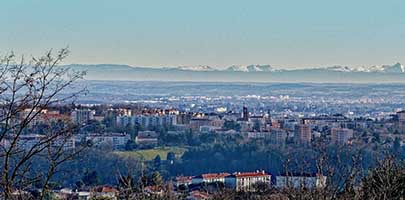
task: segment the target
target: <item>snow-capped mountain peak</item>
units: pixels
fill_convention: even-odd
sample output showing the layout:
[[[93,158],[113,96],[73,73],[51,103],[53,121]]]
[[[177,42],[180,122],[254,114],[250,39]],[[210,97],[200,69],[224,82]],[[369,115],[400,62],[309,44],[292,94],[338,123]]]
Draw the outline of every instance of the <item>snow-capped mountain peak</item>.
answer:
[[[228,71],[232,71],[249,72],[270,72],[275,70],[269,65],[233,65],[224,70]]]
[[[382,66],[376,65],[368,67],[361,67],[353,68],[354,70],[352,71],[361,72],[372,72],[376,73],[380,72],[385,73],[403,73],[405,72],[405,68],[402,64],[398,63],[397,63],[393,65],[380,65]]]
[[[405,71],[405,66],[404,66],[400,63],[396,63],[396,64],[389,66],[391,65],[383,65],[382,67],[384,71],[384,72],[397,73],[404,73]]]
[[[177,69],[182,70],[198,71],[213,71],[217,70],[207,65],[198,65],[196,66],[178,66]]]
[[[380,65],[382,66],[377,65],[366,67],[365,66],[359,67],[337,66],[334,66],[325,68],[326,70],[344,72],[362,72],[385,73],[405,73],[405,66],[399,63],[397,63],[393,65]]]
[[[325,68],[325,69],[333,71],[346,72],[350,72],[354,70],[347,66],[331,66],[333,67],[329,67]]]

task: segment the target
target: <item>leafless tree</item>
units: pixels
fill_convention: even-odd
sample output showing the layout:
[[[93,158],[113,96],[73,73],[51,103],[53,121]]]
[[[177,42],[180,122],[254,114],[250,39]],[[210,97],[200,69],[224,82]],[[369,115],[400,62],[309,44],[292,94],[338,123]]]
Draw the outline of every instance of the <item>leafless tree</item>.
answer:
[[[404,199],[405,195],[405,169],[402,163],[397,164],[395,160],[392,156],[387,156],[386,158],[379,162],[378,166],[370,171],[368,176],[363,179],[361,183],[360,190],[358,197],[360,199],[370,199],[375,200],[380,199],[384,200],[389,199]]]
[[[125,168],[125,176],[118,168],[117,171],[117,177],[119,185],[120,194],[123,199],[135,199],[136,195],[143,192],[143,187],[140,187],[139,184],[140,181],[137,181],[134,177],[135,172],[132,170],[142,168],[143,164],[139,164],[138,160],[128,157],[127,159],[126,157]]]
[[[362,160],[362,152],[364,147],[358,148],[353,148],[347,145],[341,146],[335,146],[334,151],[328,150],[331,146],[326,138],[320,138],[312,143],[310,154],[314,154],[308,156],[309,153],[303,153],[303,149],[295,150],[291,153],[287,153],[286,158],[283,164],[287,181],[287,185],[281,192],[287,195],[290,199],[323,199],[327,200],[332,199],[354,199],[355,191],[354,187],[359,183],[363,173],[361,164]],[[311,160],[314,161],[317,173],[326,177],[325,183],[316,187],[307,187],[305,177],[299,187],[294,187],[290,182],[290,174],[293,168],[299,174],[312,174],[311,164],[307,162]],[[292,156],[296,153],[301,156]]]
[[[74,88],[74,83],[83,78],[85,72],[76,72],[66,67],[59,66],[62,60],[66,58],[69,53],[68,48],[63,48],[55,54],[51,51],[47,52],[43,57],[33,57],[27,61],[23,57],[18,58],[12,53],[1,58],[0,63],[0,154],[1,180],[0,185],[3,198],[10,199],[28,187],[35,185],[42,185],[42,193],[40,197],[42,200],[49,187],[49,182],[61,164],[72,158],[81,151],[79,147],[73,151],[68,151],[64,148],[70,140],[77,126],[67,120],[62,120],[57,129],[51,125],[44,134],[29,140],[29,145],[24,138],[33,126],[44,115],[50,106],[69,102],[74,100],[78,95],[83,94],[86,90]],[[32,172],[33,160],[40,157],[47,159],[48,169],[46,173]],[[63,94],[67,89],[76,91],[69,94]]]

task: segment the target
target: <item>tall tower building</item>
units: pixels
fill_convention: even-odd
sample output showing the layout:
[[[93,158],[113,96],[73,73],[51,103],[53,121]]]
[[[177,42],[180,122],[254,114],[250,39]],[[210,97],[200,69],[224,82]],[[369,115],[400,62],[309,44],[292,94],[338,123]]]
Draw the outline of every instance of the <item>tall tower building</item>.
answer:
[[[71,118],[74,123],[80,124],[85,123],[89,121],[94,119],[94,117],[95,111],[87,109],[75,109],[71,114]]]
[[[403,110],[404,111],[397,112],[398,124],[398,128],[401,133],[405,133],[405,111]]]
[[[300,123],[302,124],[297,124],[295,127],[295,132],[294,137],[295,137],[297,142],[301,144],[309,144],[311,141],[312,137],[310,125],[308,124]]]
[[[249,115],[247,107],[243,106],[242,115],[243,122],[244,121],[248,121],[249,117]]]
[[[352,137],[353,139],[353,130],[345,128],[332,128],[331,131],[331,141],[333,144],[337,144],[342,145],[347,144]]]

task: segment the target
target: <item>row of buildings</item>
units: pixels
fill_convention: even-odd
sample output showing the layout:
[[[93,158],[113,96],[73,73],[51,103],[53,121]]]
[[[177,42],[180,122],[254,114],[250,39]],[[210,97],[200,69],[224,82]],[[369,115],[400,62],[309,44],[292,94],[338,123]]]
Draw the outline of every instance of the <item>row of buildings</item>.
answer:
[[[9,149],[13,144],[15,147],[15,149],[28,151],[31,150],[41,149],[49,147],[54,148],[60,148],[65,151],[72,150],[76,148],[76,143],[74,137],[66,136],[43,135],[35,134],[25,134],[18,136],[13,135],[7,135],[0,140],[0,146],[5,149]]]
[[[175,178],[174,182],[169,182],[169,185],[173,183],[174,187],[168,187],[170,191],[163,191],[163,186],[154,185],[144,187],[141,192],[144,194],[153,194],[157,198],[164,193],[171,193],[173,197],[180,196],[186,192],[187,196],[186,199],[210,199],[212,193],[207,192],[205,187],[209,185],[216,187],[220,187],[224,186],[230,189],[237,191],[253,192],[271,187],[279,189],[288,188],[320,189],[325,187],[327,177],[319,174],[281,174],[273,176],[265,171],[260,170],[252,172],[218,173],[213,173],[203,174],[196,176],[180,176]],[[54,197],[61,199],[77,199],[81,200],[100,199],[119,199],[122,197],[120,192],[125,192],[111,186],[106,185],[103,185],[81,190],[75,190],[68,188],[64,188],[52,191]],[[15,196],[20,195],[24,194],[24,191],[16,191]]]
[[[265,115],[250,115],[244,106],[242,114],[235,113],[231,113],[221,116],[214,114],[204,114],[200,113],[196,114],[188,113],[155,113],[139,114],[131,116],[125,115],[117,116],[116,120],[117,126],[124,126],[137,124],[147,129],[150,127],[162,126],[171,127],[173,130],[182,131],[190,130],[194,132],[205,133],[212,133],[225,134],[240,133],[245,134],[250,138],[269,138],[275,143],[284,143],[288,137],[293,137],[294,141],[301,144],[309,144],[315,136],[327,128],[331,136],[331,143],[343,145],[348,144],[353,135],[353,129],[349,129],[352,121],[340,115],[332,116],[323,116],[308,118],[283,119],[271,118],[269,114]],[[227,127],[226,123],[232,122],[235,127]]]
[[[33,119],[31,124],[37,124],[43,122],[56,121],[61,120],[70,121],[77,124],[83,124],[93,120],[102,121],[106,117],[113,117],[116,126],[125,126],[138,124],[147,130],[151,127],[162,126],[172,126],[179,129],[186,128],[195,131],[205,131],[220,130],[224,128],[225,122],[233,121],[238,125],[238,131],[243,132],[255,132],[266,131],[272,128],[281,128],[287,130],[294,130],[297,125],[305,124],[309,125],[311,130],[320,132],[327,128],[346,128],[351,129],[364,128],[374,121],[373,119],[363,118],[349,118],[342,115],[321,115],[308,117],[298,116],[271,116],[269,112],[265,114],[251,114],[246,107],[243,107],[241,113],[234,112],[216,113],[202,113],[182,112],[172,109],[165,110],[155,109],[140,109],[136,112],[130,109],[118,108],[103,108],[93,109],[89,107],[75,108],[70,110],[65,108],[53,107],[53,108],[41,110],[41,113]],[[401,133],[405,133],[405,111],[398,111],[392,118],[387,120],[392,123],[394,129]],[[28,109],[13,117],[14,122],[19,120],[17,119],[22,119],[28,115],[32,114],[32,110]],[[8,112],[4,109],[0,111],[0,117],[4,115]],[[305,125],[302,129],[306,129]]]
[[[172,110],[156,112],[132,112],[127,110],[124,112],[119,112],[115,117],[115,122],[118,127],[124,127],[130,125],[140,125],[143,129],[148,130],[152,127],[158,127],[163,126],[168,127],[172,130],[181,132],[190,130],[194,132],[203,133],[232,134],[240,134],[247,135],[248,138],[269,138],[273,143],[284,144],[287,138],[291,139],[299,144],[310,144],[314,138],[319,137],[323,134],[327,134],[331,144],[335,144],[342,145],[351,144],[357,129],[364,129],[370,126],[370,122],[366,120],[356,120],[348,118],[342,115],[323,115],[311,117],[271,117],[269,113],[264,115],[260,115],[250,114],[247,108],[243,106],[242,113],[235,113],[211,114],[180,112],[176,110]],[[83,120],[90,120],[96,118],[91,110],[76,110],[72,112],[72,120],[79,122]],[[405,131],[405,111],[397,113],[394,128],[401,132]],[[141,134],[136,141],[144,142],[157,143],[156,137],[145,137]],[[226,127],[230,122],[234,123],[235,127]]]
[[[6,149],[8,149],[12,143],[16,140],[15,144],[17,149],[25,150],[38,149],[42,148],[46,146],[53,147],[61,147],[65,151],[75,150],[78,144],[85,142],[89,143],[96,147],[109,147],[113,149],[118,150],[123,149],[129,140],[131,140],[130,135],[125,133],[95,133],[91,134],[81,135],[82,134],[75,135],[55,137],[51,135],[29,134],[20,135],[17,139],[16,136],[10,135],[5,137],[0,141],[0,145]]]
[[[301,188],[301,187],[313,189],[314,188],[321,188],[325,186],[327,177],[320,174],[294,174],[290,173],[286,174],[281,174],[273,176],[265,171],[256,171],[254,172],[236,172],[232,174],[228,173],[215,173],[203,174],[196,176],[184,176],[176,177],[175,183],[177,187],[187,187],[192,188],[199,185],[203,184],[207,184],[218,183],[222,184],[237,191],[254,191],[261,187],[267,187],[284,188],[288,187],[297,188]]]
[[[351,144],[353,139],[364,130],[368,130],[378,123],[386,129],[377,130],[383,135],[387,135],[388,130],[395,130],[400,133],[405,133],[405,111],[399,111],[393,117],[378,121],[367,119],[354,119],[348,118],[342,115],[322,115],[310,117],[300,117],[272,116],[268,113],[264,115],[260,115],[250,114],[245,106],[240,113],[231,112],[219,114],[208,114],[200,113],[180,112],[177,110],[166,110],[134,112],[127,109],[107,109],[105,113],[87,108],[75,109],[68,111],[60,112],[56,109],[48,110],[44,110],[32,121],[32,125],[61,121],[69,121],[74,123],[83,124],[93,120],[96,120],[104,123],[103,119],[111,114],[116,126],[125,126],[138,124],[146,130],[138,133],[129,133],[138,136],[133,140],[139,144],[144,144],[153,146],[158,144],[158,139],[159,133],[151,131],[150,127],[157,127],[162,126],[169,127],[169,132],[178,133],[184,133],[191,130],[195,133],[232,134],[241,134],[251,139],[256,139],[265,138],[276,144],[285,144],[287,140],[295,142],[299,144],[309,144],[316,138],[325,135],[329,139],[331,144],[335,144],[342,145]],[[111,143],[114,149],[119,149],[123,147],[123,142],[119,143],[118,141],[126,141],[130,140],[129,135],[122,136],[123,133],[90,133],[87,137],[94,137],[97,145],[99,143]],[[19,145],[27,147],[46,136],[36,133],[24,135],[19,141]],[[70,141],[65,143],[66,149],[71,149],[75,148],[75,143]],[[8,138],[3,138],[2,145],[7,145]],[[70,112],[70,116],[66,114]],[[77,139],[73,140],[77,143]]]
[[[47,145],[54,147],[62,147],[64,151],[74,150],[78,144],[85,142],[95,147],[100,148],[110,148],[114,150],[123,150],[128,142],[132,140],[130,134],[124,133],[90,133],[88,134],[80,134],[65,136],[55,137],[51,135],[29,134],[20,135],[16,141],[16,148],[24,150],[29,150],[33,148],[40,148],[42,147],[37,145],[43,143],[42,146]],[[135,137],[134,142],[140,146],[152,147],[157,145],[158,141],[159,133],[152,131],[139,131],[137,136]],[[7,148],[9,148],[11,144],[16,137],[12,135],[10,135],[3,138],[0,142],[0,146]]]

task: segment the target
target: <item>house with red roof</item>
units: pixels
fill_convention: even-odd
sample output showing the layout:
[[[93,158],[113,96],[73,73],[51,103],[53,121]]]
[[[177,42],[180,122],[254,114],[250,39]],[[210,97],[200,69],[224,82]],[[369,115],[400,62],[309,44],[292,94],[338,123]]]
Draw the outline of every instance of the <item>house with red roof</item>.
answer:
[[[177,178],[176,176],[175,183],[176,187],[178,187],[182,185],[184,186],[188,186],[188,185],[192,184],[193,177],[191,176],[178,176]]]
[[[267,173],[264,171],[258,171],[254,172],[237,172],[231,175],[226,177],[225,182],[226,185],[236,190],[237,191],[253,191],[257,188],[254,187],[259,184],[263,184],[270,187],[271,181],[271,175]]]
[[[229,176],[231,174],[227,173],[207,173],[209,174],[204,174],[197,176],[193,177],[192,182],[194,184],[209,183],[220,182],[225,183],[225,177]]]

